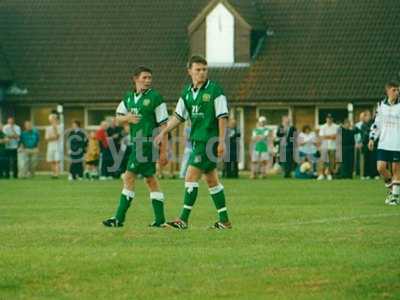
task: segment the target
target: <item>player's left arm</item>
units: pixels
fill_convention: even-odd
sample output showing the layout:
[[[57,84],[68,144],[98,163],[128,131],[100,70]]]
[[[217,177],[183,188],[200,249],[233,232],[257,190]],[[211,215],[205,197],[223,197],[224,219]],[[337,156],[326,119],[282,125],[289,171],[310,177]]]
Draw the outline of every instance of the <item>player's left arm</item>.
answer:
[[[161,96],[159,96],[157,100],[157,105],[154,110],[156,121],[158,125],[161,132],[164,132],[167,127],[168,120],[169,118],[166,104]],[[168,162],[168,134],[163,134],[161,140],[159,144],[160,149],[160,153],[159,162],[161,166],[165,166]]]
[[[217,151],[218,157],[223,157],[223,156],[225,152],[225,139],[227,123],[227,118],[225,117],[219,117],[218,120],[219,133],[218,146]]]
[[[214,101],[215,115],[218,120],[219,136],[218,142],[217,153],[218,157],[223,157],[223,156],[225,152],[225,141],[227,124],[228,112],[227,98],[226,97],[221,90],[220,96],[216,97]]]

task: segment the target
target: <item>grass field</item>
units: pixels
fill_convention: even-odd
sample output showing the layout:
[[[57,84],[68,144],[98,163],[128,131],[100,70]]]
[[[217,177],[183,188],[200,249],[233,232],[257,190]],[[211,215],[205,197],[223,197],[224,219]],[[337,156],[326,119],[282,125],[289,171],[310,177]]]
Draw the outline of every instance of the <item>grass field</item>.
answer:
[[[95,182],[69,182],[65,180],[51,181],[43,176],[33,180],[19,181],[0,181],[0,299],[400,299],[400,207],[390,207],[383,205],[384,188],[381,182],[349,181],[319,182],[276,179],[251,181],[246,179],[224,181],[234,230],[226,231],[211,231],[206,228],[216,220],[216,213],[204,184],[201,184],[200,195],[192,214],[191,228],[186,231],[146,228],[152,216],[148,194],[142,182],[138,184],[135,202],[128,213],[126,226],[122,229],[103,228],[100,221],[113,213],[120,190],[119,181]],[[167,214],[170,219],[176,217],[181,206],[182,180],[163,180],[162,185],[166,196]]]

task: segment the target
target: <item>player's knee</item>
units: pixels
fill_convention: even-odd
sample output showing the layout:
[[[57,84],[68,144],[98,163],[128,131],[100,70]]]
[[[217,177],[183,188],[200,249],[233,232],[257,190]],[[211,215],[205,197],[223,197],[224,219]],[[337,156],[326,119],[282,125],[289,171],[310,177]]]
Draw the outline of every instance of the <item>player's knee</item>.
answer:
[[[152,177],[147,177],[145,178],[145,182],[150,189],[151,190],[157,190],[159,189],[157,180],[156,180],[154,176],[150,176]]]
[[[379,173],[382,174],[384,174],[386,172],[386,168],[387,169],[385,164],[378,164],[377,168]]]
[[[205,178],[206,182],[209,187],[213,187],[219,184],[219,182],[218,178],[211,176],[206,176]]]
[[[123,176],[123,181],[125,186],[132,186],[134,183],[134,176],[133,174],[129,172],[125,172]]]

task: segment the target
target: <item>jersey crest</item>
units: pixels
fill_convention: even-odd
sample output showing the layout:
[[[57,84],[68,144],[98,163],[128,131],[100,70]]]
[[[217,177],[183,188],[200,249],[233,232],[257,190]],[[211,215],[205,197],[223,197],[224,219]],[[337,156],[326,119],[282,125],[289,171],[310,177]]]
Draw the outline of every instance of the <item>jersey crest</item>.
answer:
[[[144,106],[148,106],[150,104],[151,100],[147,98],[143,100],[143,104]]]
[[[209,102],[211,98],[211,95],[206,93],[207,94],[203,94],[202,98],[203,102]]]

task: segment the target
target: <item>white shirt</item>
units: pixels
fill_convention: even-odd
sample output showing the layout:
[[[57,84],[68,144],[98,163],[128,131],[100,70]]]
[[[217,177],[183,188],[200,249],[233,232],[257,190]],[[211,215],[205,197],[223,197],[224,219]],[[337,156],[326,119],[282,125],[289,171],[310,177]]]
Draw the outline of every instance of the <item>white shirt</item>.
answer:
[[[18,135],[18,139],[10,139],[8,143],[5,145],[6,149],[17,149],[18,147],[19,141],[19,137],[21,134],[21,128],[17,125],[15,124],[11,126],[11,125],[8,124],[3,127],[3,133],[8,137],[12,136],[13,135]]]
[[[395,104],[390,105],[387,99],[378,106],[375,121],[372,127],[370,138],[375,140],[379,138],[378,149],[389,151],[400,151],[400,100],[397,100]]]
[[[62,145],[63,137],[63,126],[61,125],[57,125],[55,129],[53,126],[50,126],[46,127],[45,136],[46,139],[54,137],[58,134],[59,136],[58,140],[54,140],[48,141],[48,147],[57,147]]]
[[[325,124],[324,124],[320,127],[319,136],[322,138],[326,136],[337,135],[339,127],[337,124],[333,123],[331,125]],[[336,140],[326,140],[322,139],[322,141],[321,148],[324,150],[336,150]]]
[[[310,132],[307,134],[303,132],[301,132],[298,137],[299,148],[298,148],[300,152],[307,154],[312,154],[316,153],[317,149],[316,145],[315,144],[317,140],[316,135],[314,132]],[[304,145],[299,145],[302,143],[304,143]]]

